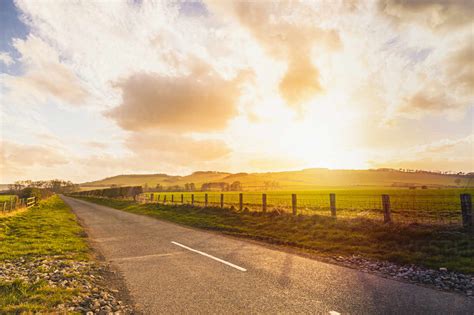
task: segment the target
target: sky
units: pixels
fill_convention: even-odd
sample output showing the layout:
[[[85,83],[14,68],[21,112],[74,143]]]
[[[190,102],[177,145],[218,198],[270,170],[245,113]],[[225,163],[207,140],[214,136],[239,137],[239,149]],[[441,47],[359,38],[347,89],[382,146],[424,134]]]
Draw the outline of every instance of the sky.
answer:
[[[292,170],[316,167],[339,169],[360,169],[385,167],[468,172],[474,171],[474,2],[467,0],[380,0],[247,2],[218,0],[185,2],[132,0],[124,1],[0,0],[0,183],[10,183],[17,180],[58,178],[81,182],[122,174],[141,173],[187,174],[199,170],[214,170],[234,172],[258,172]]]

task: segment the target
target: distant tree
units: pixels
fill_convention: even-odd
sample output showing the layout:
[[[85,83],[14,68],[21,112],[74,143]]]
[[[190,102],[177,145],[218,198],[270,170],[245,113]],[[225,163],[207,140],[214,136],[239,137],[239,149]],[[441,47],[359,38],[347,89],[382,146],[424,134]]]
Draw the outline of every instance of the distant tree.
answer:
[[[266,190],[273,189],[277,189],[279,187],[279,183],[276,181],[265,181],[264,184],[264,189]]]
[[[155,190],[158,191],[163,191],[163,186],[162,185],[158,183],[159,184],[156,184]]]
[[[178,185],[172,185],[174,186],[169,186],[167,187],[167,191],[174,192],[183,191],[183,187],[182,187]]]
[[[234,181],[230,186],[230,190],[233,191],[242,191],[242,186],[240,181]]]

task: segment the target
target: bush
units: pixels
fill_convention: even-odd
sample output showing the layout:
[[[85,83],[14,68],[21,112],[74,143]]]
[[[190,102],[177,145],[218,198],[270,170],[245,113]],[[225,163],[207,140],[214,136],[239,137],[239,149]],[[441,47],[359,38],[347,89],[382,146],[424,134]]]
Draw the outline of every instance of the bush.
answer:
[[[22,199],[22,198],[26,198],[35,197],[38,199],[43,199],[53,195],[53,192],[47,189],[29,187],[21,190],[18,196]]]
[[[144,192],[141,186],[130,186],[126,187],[117,187],[105,189],[101,189],[85,191],[77,192],[72,195],[85,196],[105,197],[108,198],[125,198],[130,197],[134,198],[140,194]]]

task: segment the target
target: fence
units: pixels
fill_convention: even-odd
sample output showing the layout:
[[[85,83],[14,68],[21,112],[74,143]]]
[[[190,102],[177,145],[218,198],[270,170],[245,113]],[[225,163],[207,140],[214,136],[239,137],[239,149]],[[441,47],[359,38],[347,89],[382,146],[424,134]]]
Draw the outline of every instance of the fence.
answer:
[[[37,203],[37,198],[35,197],[23,198],[18,198],[15,196],[11,196],[9,199],[2,202],[0,202],[0,211],[5,214],[5,213],[13,211],[18,209],[25,208],[29,208],[36,205]]]
[[[419,196],[400,194],[390,194],[374,195],[369,194],[303,193],[299,194],[289,193],[236,193],[232,192],[222,193],[188,193],[146,193],[138,195],[137,200],[146,203],[156,203],[176,205],[191,205],[201,207],[209,207],[232,208],[239,211],[252,211],[280,213],[291,213],[295,215],[317,215],[330,216],[334,218],[368,218],[389,223],[393,222],[410,224],[417,223],[424,224],[463,225],[469,228],[473,227],[471,194],[443,195],[432,194]]]

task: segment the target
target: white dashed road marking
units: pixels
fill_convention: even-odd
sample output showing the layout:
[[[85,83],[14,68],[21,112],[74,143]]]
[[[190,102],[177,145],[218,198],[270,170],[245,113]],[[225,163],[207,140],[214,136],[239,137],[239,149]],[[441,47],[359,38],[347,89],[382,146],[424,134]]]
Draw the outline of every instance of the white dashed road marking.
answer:
[[[226,261],[206,253],[198,250],[193,249],[189,247],[174,241],[170,242],[173,244],[181,247],[188,250],[199,254],[217,261],[227,265],[236,269],[243,272],[247,271],[246,269]]]

